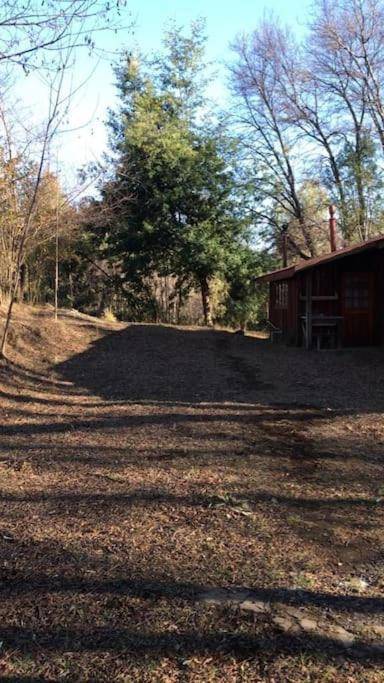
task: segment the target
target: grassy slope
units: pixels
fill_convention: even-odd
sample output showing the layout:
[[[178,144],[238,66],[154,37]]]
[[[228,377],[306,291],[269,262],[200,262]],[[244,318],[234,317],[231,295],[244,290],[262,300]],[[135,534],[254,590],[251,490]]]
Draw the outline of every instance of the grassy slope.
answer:
[[[107,332],[123,327],[122,324],[104,321],[78,312],[74,310],[61,310],[58,322],[54,321],[54,309],[50,306],[28,306],[15,304],[12,324],[10,330],[8,342],[7,355],[11,361],[21,365],[26,368],[42,372],[51,372],[55,364],[81,351],[91,342]],[[0,319],[4,318],[5,308],[0,306]]]

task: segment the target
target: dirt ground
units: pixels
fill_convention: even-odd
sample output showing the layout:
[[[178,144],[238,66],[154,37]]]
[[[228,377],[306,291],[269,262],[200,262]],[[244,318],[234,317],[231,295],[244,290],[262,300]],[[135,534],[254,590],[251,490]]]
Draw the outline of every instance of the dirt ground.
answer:
[[[18,309],[11,337],[10,366],[0,371],[1,420],[0,448],[0,680],[15,681],[271,682],[384,682],[384,463],[384,350],[310,352],[276,346],[254,336],[242,337],[225,331],[99,322],[72,312],[63,312],[55,325],[50,309]]]

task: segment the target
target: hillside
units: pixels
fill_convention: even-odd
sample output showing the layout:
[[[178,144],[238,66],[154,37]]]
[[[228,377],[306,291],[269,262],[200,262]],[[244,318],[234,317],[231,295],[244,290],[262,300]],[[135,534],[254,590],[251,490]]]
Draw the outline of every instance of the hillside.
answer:
[[[14,313],[9,335],[7,354],[10,361],[27,369],[42,372],[52,372],[52,368],[58,363],[73,355],[82,351],[89,344],[109,332],[123,328],[124,324],[113,322],[109,322],[79,312],[75,310],[65,309],[60,310],[58,322],[54,320],[54,310],[52,306],[34,306],[15,304]],[[5,314],[5,308],[0,306],[0,322]]]

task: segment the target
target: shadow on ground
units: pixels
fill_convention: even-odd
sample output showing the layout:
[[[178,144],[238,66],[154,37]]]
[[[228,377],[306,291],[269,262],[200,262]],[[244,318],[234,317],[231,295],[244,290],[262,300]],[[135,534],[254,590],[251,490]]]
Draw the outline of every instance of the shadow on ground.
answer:
[[[155,325],[131,325],[124,329],[105,336],[95,342],[84,352],[55,367],[61,378],[110,401],[193,403],[198,402],[241,402],[326,407],[355,411],[384,410],[384,366],[382,349],[358,349],[324,353],[306,352],[302,349],[273,346],[266,340],[249,336],[243,337],[223,331],[184,329]]]
[[[145,325],[131,325],[125,329],[103,337],[92,344],[88,350],[57,366],[56,370],[61,377],[107,400],[122,400],[136,402],[161,402],[184,403],[246,400],[257,397],[257,390],[263,387],[257,375],[257,366],[253,368],[236,367],[236,359],[231,356],[232,349],[239,340],[230,333],[201,330],[185,330],[165,326]],[[255,341],[250,338],[245,341],[254,346]]]

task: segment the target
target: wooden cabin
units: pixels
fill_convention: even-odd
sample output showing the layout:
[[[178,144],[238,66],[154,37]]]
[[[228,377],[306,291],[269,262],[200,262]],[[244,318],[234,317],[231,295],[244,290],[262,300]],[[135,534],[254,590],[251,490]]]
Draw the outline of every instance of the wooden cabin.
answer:
[[[324,256],[301,261],[297,264],[274,271],[257,278],[257,282],[269,282],[269,317],[272,331],[271,336],[290,344],[304,346],[308,349],[336,348],[345,347],[379,345],[384,344],[384,235],[350,247],[336,250],[334,237],[331,232],[331,243],[335,250]]]

